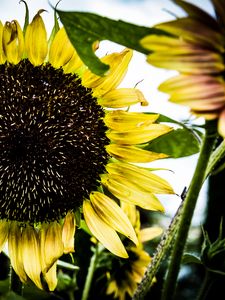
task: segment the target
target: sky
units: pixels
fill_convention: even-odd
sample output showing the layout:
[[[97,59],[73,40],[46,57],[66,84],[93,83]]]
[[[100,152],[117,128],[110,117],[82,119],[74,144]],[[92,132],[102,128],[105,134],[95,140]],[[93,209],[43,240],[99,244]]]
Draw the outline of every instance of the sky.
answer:
[[[168,0],[71,0],[63,0],[58,4],[58,9],[65,10],[71,10],[91,12],[115,19],[119,19],[139,25],[147,26],[151,26],[158,23],[170,20],[174,18],[172,14],[183,16],[184,12],[172,2]],[[133,87],[138,83],[138,87],[144,94],[150,105],[141,109],[144,111],[161,113],[178,120],[182,120],[186,119],[190,116],[187,108],[172,104],[167,101],[167,96],[157,90],[159,84],[176,73],[173,71],[164,70],[155,68],[146,63],[146,56],[135,52],[126,77],[121,86],[124,87]],[[197,155],[176,160],[172,159],[163,160],[152,163],[150,167],[156,167],[167,168],[172,171],[164,171],[159,173],[172,184],[177,194],[181,193],[184,187],[189,185],[194,169],[196,163]],[[24,19],[24,4],[16,0],[1,0],[0,5],[0,19],[2,22],[9,21],[16,19],[22,24]],[[53,25],[53,11],[47,0],[27,0],[30,12],[30,19],[34,16],[39,9],[46,9],[47,11],[42,14],[49,34]],[[172,215],[180,202],[179,198],[174,196],[170,196],[162,199],[168,215]],[[100,56],[113,51],[119,51],[124,48],[109,42],[102,42],[98,54]],[[194,222],[200,223],[199,215],[201,215],[205,200],[206,187],[202,192],[195,216]],[[191,2],[202,7],[210,12],[211,8],[209,1],[205,0],[194,0],[189,2]],[[58,1],[52,0],[49,2],[54,6]],[[135,110],[140,110],[138,105]]]

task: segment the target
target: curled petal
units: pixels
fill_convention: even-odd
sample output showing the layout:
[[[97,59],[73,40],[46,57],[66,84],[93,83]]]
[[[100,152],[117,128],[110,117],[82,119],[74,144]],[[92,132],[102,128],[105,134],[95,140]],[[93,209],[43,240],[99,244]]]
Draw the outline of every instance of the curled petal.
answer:
[[[2,40],[3,38],[3,46],[4,52],[7,58],[7,61],[14,64],[17,64],[22,58],[23,53],[24,49],[24,42],[23,33],[19,23],[15,20],[11,22],[6,22],[3,31]]]
[[[92,205],[98,216],[111,227],[117,231],[121,233],[131,240],[136,244],[138,244],[138,242],[137,237],[133,228],[128,218],[121,208],[112,200],[110,198],[103,194],[99,192],[95,192],[91,193],[90,198]]]
[[[125,75],[130,61],[132,56],[132,51],[128,49],[126,49],[120,53],[115,53],[107,55],[106,56],[102,58],[102,62],[109,65],[110,67],[109,73],[102,77],[94,74],[89,71],[90,70],[85,71],[82,77],[82,82],[84,86],[95,89],[94,90],[94,95],[97,96],[101,96],[105,94],[109,91],[115,89],[120,83],[123,79]]]
[[[125,131],[133,129],[143,128],[154,123],[158,118],[160,116],[157,114],[148,114],[133,112],[127,112],[120,110],[114,110],[116,111],[111,111],[106,113],[104,120],[105,124],[111,129],[113,129],[119,131]]]
[[[149,151],[133,146],[119,145],[115,144],[111,144],[106,146],[106,149],[109,154],[118,159],[128,162],[141,163],[149,162],[162,158],[164,158],[169,157],[165,154],[161,153],[156,153]]]
[[[121,257],[126,258],[128,257],[127,253],[119,237],[114,229],[113,229],[106,223],[100,218],[93,208],[89,200],[84,200],[83,205],[83,209],[84,217],[88,227],[94,236],[111,252],[116,255]]]
[[[25,37],[25,47],[28,58],[33,65],[36,66],[41,65],[44,61],[48,51],[47,36],[47,34],[45,26],[41,16],[40,15],[43,11],[44,10],[40,10],[35,16],[32,21],[28,26],[26,30]]]
[[[121,88],[117,89],[111,90],[107,93],[100,99],[98,101],[99,104],[105,107],[114,108],[120,108],[129,106],[134,104],[141,103],[142,107],[148,105],[148,103],[141,91],[137,89],[125,88]]]

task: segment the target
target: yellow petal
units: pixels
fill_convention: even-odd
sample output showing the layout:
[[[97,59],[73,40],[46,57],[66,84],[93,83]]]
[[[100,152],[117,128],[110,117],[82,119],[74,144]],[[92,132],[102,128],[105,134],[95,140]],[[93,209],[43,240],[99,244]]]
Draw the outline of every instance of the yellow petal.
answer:
[[[21,244],[22,252],[22,258],[25,272],[38,288],[43,289],[40,276],[41,274],[41,266],[40,251],[40,247],[37,234],[35,230],[35,229],[28,225],[24,228],[23,227]]]
[[[74,50],[73,54],[71,58],[63,67],[64,73],[78,73],[76,74],[82,73],[81,69],[82,70],[84,66],[84,65],[77,53],[75,49]],[[97,41],[92,45],[93,51],[95,51],[97,50],[99,46],[99,42]]]
[[[76,222],[75,217],[73,212],[68,212],[64,220],[64,222],[62,232],[62,240],[64,247],[64,253],[67,253],[74,252],[74,242],[75,232]]]
[[[119,237],[114,229],[113,229],[99,217],[88,200],[83,201],[83,209],[84,217],[88,227],[94,236],[111,252],[116,255],[120,257],[127,258],[128,256],[124,246],[123,245]]]
[[[159,115],[157,114],[148,114],[133,112],[127,112],[120,110],[117,110],[113,111],[107,112],[104,118],[104,121],[107,126],[108,127],[115,130],[120,131],[124,131],[146,127],[152,124],[158,119]]]
[[[41,250],[42,268],[42,272],[45,274],[53,265],[57,260],[63,254],[64,250],[64,245],[62,239],[62,228],[60,224],[56,221],[50,223],[42,224],[42,227],[40,231],[40,240]]]
[[[225,109],[224,109],[219,116],[218,125],[218,131],[220,135],[224,138],[225,138]]]
[[[57,263],[55,262],[52,267],[48,270],[48,272],[44,274],[44,278],[46,281],[48,285],[49,291],[54,291],[57,285]]]
[[[184,18],[179,18],[175,20],[159,24],[155,26],[155,27],[166,31],[174,35],[181,36],[184,40],[196,45],[200,48],[207,48],[212,49],[212,47],[220,51],[224,51],[223,44],[223,36],[220,32],[215,30],[206,24],[204,24],[198,20],[192,18],[186,17]]]
[[[117,198],[122,201],[137,205],[145,209],[156,211],[160,211],[164,212],[164,208],[157,198],[151,193],[148,192],[148,193],[140,189],[136,185],[129,181],[124,177],[112,174],[108,175],[105,174],[101,176],[101,181],[104,186]]]
[[[147,57],[147,61],[154,66],[169,69],[176,70],[180,72],[199,75],[215,73],[221,73],[225,68],[222,57],[219,53],[215,53],[208,51],[204,51],[204,49],[201,53],[183,54],[174,55],[169,53],[158,52],[151,54]]]
[[[0,223],[0,252],[1,252],[8,238],[9,228],[9,222],[4,220],[1,220]]]
[[[218,77],[203,75],[186,75],[180,74],[182,75],[175,76],[163,82],[159,87],[160,91],[165,92],[172,94],[176,93],[183,94],[189,93],[189,95],[193,94],[198,91],[207,89],[210,86],[218,85],[224,86],[224,82],[222,78]]]
[[[166,125],[158,124],[152,124],[145,127],[143,126],[137,129],[133,129],[125,131],[122,131],[110,130],[106,132],[107,137],[114,142],[119,144],[132,145],[140,144],[148,142],[156,138],[173,130],[174,129]]]
[[[45,26],[41,16],[40,15],[43,11],[44,10],[40,10],[35,16],[32,21],[28,26],[26,30],[25,37],[25,47],[27,56],[31,63],[35,66],[41,65],[44,61],[47,54],[48,49],[47,38],[47,34]]]
[[[146,49],[154,52],[171,51],[171,49],[180,49],[190,44],[181,39],[179,39],[175,37],[171,37],[162,35],[163,36],[155,35],[150,35],[143,38],[140,43]]]
[[[8,62],[15,64],[19,63],[22,57],[24,49],[24,42],[23,33],[19,23],[15,20],[10,23],[11,22],[6,22],[4,27],[3,30],[3,48]]]
[[[23,252],[22,245],[22,240],[21,229],[19,225],[15,221],[11,222],[10,227],[8,239],[8,248],[11,264],[13,268],[19,277],[24,284],[27,280],[27,276],[24,269],[23,261],[22,256]]]
[[[165,154],[161,153],[157,153],[145,150],[142,149],[134,146],[129,146],[123,145],[111,144],[106,146],[106,149],[109,154],[114,157],[121,160],[128,162],[141,163],[150,162],[159,159],[169,157]]]
[[[142,106],[146,106],[149,104],[148,103],[141,91],[137,89],[131,88],[120,88],[118,89],[114,89],[105,94],[103,97],[98,100],[99,104],[105,107],[114,108],[120,108],[129,106],[134,104],[141,103]]]
[[[92,205],[95,211],[100,218],[112,228],[126,236],[126,237],[130,239],[137,245],[138,243],[137,237],[133,228],[128,218],[121,208],[111,199],[105,195],[99,192],[95,192],[91,193],[90,198]]]
[[[140,227],[140,215],[138,210],[137,210],[135,205],[127,203],[122,201],[120,204],[120,205],[122,209],[128,217],[133,227],[139,231]]]
[[[83,63],[76,52],[74,52],[73,56],[71,58],[63,67],[64,73],[72,73],[76,72],[78,73],[80,68],[83,66]]]
[[[163,233],[163,229],[159,227],[147,227],[149,228],[145,228],[140,231],[139,236],[142,243],[150,240],[153,239],[158,236],[162,234]]]
[[[123,79],[125,75],[130,61],[132,56],[132,50],[126,49],[125,50],[119,53],[115,53],[107,55],[106,56],[102,58],[102,62],[109,65],[110,67],[108,74],[102,77],[94,74],[89,71],[90,70],[85,71],[82,77],[82,82],[84,86],[95,89],[93,94],[96,96],[101,96],[105,94],[109,91],[116,88],[120,83]]]
[[[151,260],[151,258],[148,253],[143,250],[139,248],[135,248],[133,247],[131,248],[132,252],[134,252],[138,258],[136,261],[134,261],[133,265],[137,267],[147,267],[147,266]]]
[[[110,174],[116,174],[122,176],[123,176],[136,185],[141,189],[147,192],[159,194],[173,194],[174,192],[172,188],[168,182],[160,177],[145,169],[140,167],[125,163],[111,163],[107,164],[106,169]]]
[[[64,28],[61,28],[57,33],[50,47],[49,54],[49,62],[54,66],[52,67],[58,68],[65,65],[69,62],[73,55],[75,51],[68,37]]]
[[[4,64],[6,60],[6,58],[3,48],[3,26],[1,20],[0,22],[0,64]]]

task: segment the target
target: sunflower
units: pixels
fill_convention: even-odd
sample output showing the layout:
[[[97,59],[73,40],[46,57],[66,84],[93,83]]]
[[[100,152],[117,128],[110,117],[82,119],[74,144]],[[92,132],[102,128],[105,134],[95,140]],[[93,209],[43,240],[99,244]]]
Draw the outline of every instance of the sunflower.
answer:
[[[140,216],[139,212],[134,205],[124,203],[123,202],[121,206],[124,211],[128,217],[132,224],[138,237],[139,242],[138,246],[128,245],[127,250],[129,254],[129,259],[123,259],[115,257],[113,259],[113,271],[110,272],[108,284],[106,294],[112,294],[114,298],[118,298],[119,300],[123,300],[127,299],[127,295],[132,297],[137,288],[138,283],[140,283],[151,260],[150,256],[144,249],[143,243],[148,241],[162,234],[162,229],[159,227],[149,227],[142,229],[140,227]]]
[[[155,28],[161,29],[167,32],[168,35],[154,36],[156,35],[146,36],[140,43],[147,49],[153,52],[147,58],[148,62],[155,66],[179,71],[179,75],[171,78],[164,82],[159,86],[159,90],[168,93],[172,102],[190,107],[192,113],[198,116],[202,116],[207,120],[218,119],[218,131],[221,136],[225,138],[225,89],[224,74],[225,66],[224,62],[225,42],[225,0],[211,0],[214,10],[214,16],[210,15],[206,12],[192,4],[184,1],[174,0],[174,2],[183,8],[186,12],[187,16],[168,22],[156,25]]]
[[[109,251],[124,258],[128,255],[117,233],[121,233],[137,244],[138,240],[129,219],[116,202],[115,197],[122,201],[130,202],[150,210],[164,210],[154,193],[173,193],[171,186],[164,180],[148,171],[131,163],[146,162],[165,157],[167,155],[148,152],[137,146],[172,130],[167,126],[154,123],[159,116],[124,111],[123,108],[138,103],[146,105],[146,101],[140,90],[127,88],[117,88],[125,74],[132,55],[131,50],[126,49],[120,53],[109,54],[101,59],[110,66],[110,71],[104,78],[92,74],[83,64],[69,40],[64,28],[57,30],[47,41],[47,34],[40,10],[34,17],[31,23],[22,30],[19,23],[15,20],[0,25],[0,173],[0,251],[8,243],[8,251],[12,266],[22,282],[33,281],[38,288],[42,289],[47,284],[50,291],[54,290],[57,284],[56,269],[57,260],[64,253],[70,253],[74,251],[75,228],[81,216],[93,234]]]

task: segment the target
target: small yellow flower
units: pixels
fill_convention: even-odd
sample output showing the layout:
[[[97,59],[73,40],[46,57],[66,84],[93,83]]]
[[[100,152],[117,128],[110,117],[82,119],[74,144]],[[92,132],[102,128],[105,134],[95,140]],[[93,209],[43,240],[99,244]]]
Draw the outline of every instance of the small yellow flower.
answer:
[[[151,258],[147,252],[143,248],[143,243],[152,239],[162,234],[162,229],[158,227],[150,227],[142,229],[140,227],[140,217],[139,213],[134,205],[123,203],[121,203],[121,207],[128,217],[132,224],[138,237],[139,242],[138,246],[128,245],[127,250],[129,255],[129,259],[119,259],[115,258],[113,264],[113,268],[109,275],[109,280],[106,292],[106,294],[113,294],[113,298],[118,298],[119,300],[123,300],[127,299],[128,294],[131,298],[137,288],[138,283],[140,283],[151,260]]]
[[[76,224],[75,214],[81,214],[93,234],[110,252],[127,259],[128,254],[117,232],[121,233],[132,241],[134,245],[138,243],[138,239],[129,219],[113,198],[131,202],[151,210],[164,210],[154,193],[173,193],[171,186],[165,181],[144,169],[132,165],[133,162],[148,162],[166,156],[162,154],[152,153],[140,149],[138,144],[144,143],[170,131],[170,127],[155,123],[159,116],[124,112],[123,109],[133,104],[146,105],[146,100],[140,91],[132,88],[122,89],[117,88],[126,73],[132,54],[132,50],[126,49],[120,53],[109,54],[101,59],[111,66],[107,76],[100,77],[93,74],[85,67],[68,39],[63,27],[48,41],[45,25],[41,16],[44,10],[40,10],[27,27],[24,34],[17,20],[7,23],[3,26],[0,22],[0,76],[1,80],[0,99],[0,249],[7,243],[12,266],[23,283],[32,280],[41,290],[47,284],[50,291],[54,290],[57,284],[56,269],[57,261],[62,254],[74,252],[74,240]],[[103,194],[103,186],[111,193],[112,198]]]
[[[151,51],[147,59],[149,63],[155,66],[179,71],[179,75],[169,79],[159,86],[160,91],[168,93],[172,102],[190,107],[192,113],[198,116],[202,116],[206,119],[218,119],[218,131],[221,136],[225,138],[225,87],[224,74],[225,66],[224,62],[225,40],[224,34],[225,30],[225,7],[223,1],[217,1],[211,0],[215,13],[214,17],[194,5],[184,1],[176,0],[176,4],[180,5],[186,12],[187,16],[168,22],[156,25],[155,28],[162,29],[170,35],[156,35],[146,36],[141,42],[142,46]]]

